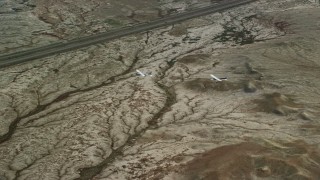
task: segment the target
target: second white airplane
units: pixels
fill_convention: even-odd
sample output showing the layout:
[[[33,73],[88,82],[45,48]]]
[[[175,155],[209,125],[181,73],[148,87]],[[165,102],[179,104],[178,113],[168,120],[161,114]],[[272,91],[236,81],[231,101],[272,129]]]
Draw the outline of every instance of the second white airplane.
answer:
[[[136,70],[136,74],[143,77],[149,76],[153,76],[152,75],[151,73],[144,73],[139,70]]]
[[[226,77],[222,78],[219,78],[212,74],[209,75],[212,77],[212,80],[216,80],[216,81],[220,82],[224,80],[228,80],[227,79]]]

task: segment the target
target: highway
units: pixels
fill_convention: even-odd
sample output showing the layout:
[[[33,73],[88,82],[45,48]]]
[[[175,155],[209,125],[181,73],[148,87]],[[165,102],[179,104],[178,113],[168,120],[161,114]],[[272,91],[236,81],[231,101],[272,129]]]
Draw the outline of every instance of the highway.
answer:
[[[220,3],[200,8],[195,9],[181,13],[176,14],[168,16],[148,22],[135,25],[136,26],[129,26],[105,32],[79,38],[75,39],[66,40],[37,48],[35,48],[28,50],[9,54],[0,56],[0,68],[6,67],[49,56],[56,54],[65,52],[85,47],[91,45],[99,43],[107,42],[111,40],[130,35],[138,33],[147,31],[161,27],[170,25],[184,21],[190,19],[201,16],[207,15],[212,13],[219,12],[232,8],[253,2],[258,0],[234,0],[232,1],[227,1]]]

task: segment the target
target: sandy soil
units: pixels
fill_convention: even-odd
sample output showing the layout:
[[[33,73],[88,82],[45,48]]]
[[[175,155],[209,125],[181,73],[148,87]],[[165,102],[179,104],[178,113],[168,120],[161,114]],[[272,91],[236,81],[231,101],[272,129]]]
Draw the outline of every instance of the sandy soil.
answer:
[[[0,69],[0,179],[140,179],[217,179],[221,180],[258,179],[306,179],[313,180],[320,179],[320,122],[320,70],[320,40],[319,7],[302,0],[289,0],[285,1],[263,0],[245,6],[187,21],[180,24],[126,37],[109,43],[101,44],[11,67]],[[41,27],[56,33],[55,27],[63,27],[59,21],[55,26],[31,16],[23,16],[19,13],[10,13],[10,17],[19,15],[21,21],[35,23],[24,32],[33,40],[32,31]],[[161,7],[196,6],[186,1],[166,1],[165,5],[160,3]],[[210,73],[220,77],[228,77],[227,81],[217,82],[210,79]],[[111,5],[120,7],[124,4],[133,9],[135,4],[117,1]],[[135,69],[154,75],[141,78],[135,74]],[[77,26],[75,22],[70,22],[70,32],[78,35],[78,31],[71,29]],[[40,6],[23,6],[29,12],[34,11]],[[1,48],[9,48],[10,42],[3,42]],[[12,41],[13,47],[22,48],[17,41]],[[45,42],[51,42],[50,38],[43,36]],[[90,1],[93,5],[101,1]],[[45,12],[41,15],[47,15],[51,13]],[[155,8],[146,4],[145,7]]]

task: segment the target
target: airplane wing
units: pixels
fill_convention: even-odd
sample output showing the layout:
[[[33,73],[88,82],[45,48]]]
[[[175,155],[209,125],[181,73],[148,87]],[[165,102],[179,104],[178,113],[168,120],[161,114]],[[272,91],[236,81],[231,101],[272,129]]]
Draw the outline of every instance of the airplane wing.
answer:
[[[210,76],[214,79],[218,81],[223,81],[221,79],[217,77],[212,74]]]

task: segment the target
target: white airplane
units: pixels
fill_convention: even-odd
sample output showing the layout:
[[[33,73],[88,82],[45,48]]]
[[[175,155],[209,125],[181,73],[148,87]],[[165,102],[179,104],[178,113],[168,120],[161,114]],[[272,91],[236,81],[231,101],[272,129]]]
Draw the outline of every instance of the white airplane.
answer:
[[[143,77],[147,76],[139,70],[136,70],[137,74],[138,75]]]
[[[141,70],[136,70],[136,74],[140,76],[145,77],[149,75],[150,76],[152,76],[151,73],[146,73],[146,74],[140,71]]]
[[[221,82],[223,80],[227,80],[226,76],[225,78],[219,78],[212,74],[209,75],[213,78],[211,79],[214,80]]]

